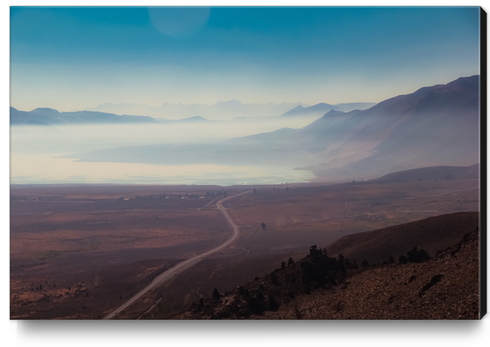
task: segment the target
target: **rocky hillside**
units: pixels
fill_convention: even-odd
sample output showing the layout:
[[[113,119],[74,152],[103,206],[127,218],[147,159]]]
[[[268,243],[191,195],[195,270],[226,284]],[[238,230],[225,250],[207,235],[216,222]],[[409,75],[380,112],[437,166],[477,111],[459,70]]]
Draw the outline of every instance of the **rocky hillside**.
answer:
[[[209,298],[203,298],[188,311],[173,318],[178,319],[479,319],[479,229],[467,226],[468,231],[459,243],[438,252],[432,258],[424,250],[407,246],[407,251],[389,262],[379,265],[357,264],[340,255],[335,258],[328,256],[326,250],[313,246],[308,256],[296,262],[291,259],[281,264],[281,268],[277,269],[265,277],[259,278],[230,292],[221,293],[216,289]]]

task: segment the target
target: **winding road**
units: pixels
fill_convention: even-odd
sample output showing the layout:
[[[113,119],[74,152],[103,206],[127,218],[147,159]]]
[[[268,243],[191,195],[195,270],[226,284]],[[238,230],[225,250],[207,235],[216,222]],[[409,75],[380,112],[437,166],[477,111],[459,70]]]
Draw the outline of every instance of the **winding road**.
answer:
[[[345,208],[349,211],[344,214],[348,217],[353,217],[348,215],[350,214],[348,213],[352,213],[352,210],[347,207],[347,203],[349,202],[345,202]]]
[[[223,202],[251,192],[252,191],[247,191],[221,199],[217,203],[217,207],[221,212],[232,228],[233,229],[233,233],[232,237],[217,247],[211,250],[193,257],[182,262],[170,269],[164,272],[158,276],[147,286],[118,308],[105,317],[104,319],[111,319],[131,305],[149,291],[154,288],[160,285],[165,281],[182,272],[188,269],[202,260],[206,257],[227,247],[239,237],[239,227],[235,224],[225,208],[223,206]]]

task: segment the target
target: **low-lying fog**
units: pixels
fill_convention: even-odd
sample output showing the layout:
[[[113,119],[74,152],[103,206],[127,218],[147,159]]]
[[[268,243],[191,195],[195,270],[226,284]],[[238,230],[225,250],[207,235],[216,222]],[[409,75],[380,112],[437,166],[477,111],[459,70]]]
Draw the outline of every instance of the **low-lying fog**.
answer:
[[[157,165],[132,163],[80,162],[63,156],[124,146],[201,144],[219,142],[231,138],[244,136],[276,130],[284,127],[299,128],[311,123],[316,118],[307,118],[245,119],[230,121],[217,121],[182,123],[133,124],[76,125],[50,126],[11,126],[11,183],[127,183],[141,184],[145,183],[160,184],[250,184],[292,182],[304,181],[315,176],[311,172],[303,170],[293,170],[293,167],[282,167],[264,164],[254,165],[214,165],[189,162],[182,165]]]

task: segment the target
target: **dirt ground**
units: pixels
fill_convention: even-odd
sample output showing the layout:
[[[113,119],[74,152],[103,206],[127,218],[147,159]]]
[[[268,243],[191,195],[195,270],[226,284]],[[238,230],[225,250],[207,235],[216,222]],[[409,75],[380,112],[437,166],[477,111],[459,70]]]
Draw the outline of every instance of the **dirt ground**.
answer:
[[[11,319],[97,318],[126,299],[164,270],[182,260],[207,250],[223,242],[231,235],[231,230],[217,209],[200,209],[217,198],[207,189],[196,188],[178,191],[173,187],[167,191],[161,187],[152,194],[141,195],[141,188],[122,187],[124,195],[112,194],[112,186],[105,192],[103,187],[87,192],[86,187],[69,189],[55,187],[51,189],[35,187],[31,190],[24,188],[12,189],[10,226]]]
[[[237,186],[233,187],[197,186],[11,186],[10,270],[11,319],[100,319],[135,294],[159,274],[176,263],[214,247],[230,237],[231,229],[214,204],[219,198],[246,190],[253,192],[228,201],[225,205],[234,221],[241,227],[241,236],[229,249],[206,259],[145,296],[117,318],[150,319],[156,315],[169,317],[203,296],[210,296],[213,288],[226,291],[271,271],[289,258],[298,259],[304,256],[313,244],[323,247],[348,234],[382,228],[447,213],[465,211],[479,211],[479,182],[476,178],[445,181],[428,181],[404,183],[354,183],[326,186],[319,185]]]
[[[448,213],[479,210],[479,179],[465,179],[461,180],[410,182],[406,183],[355,183],[327,186],[309,187],[295,186],[275,188],[257,189],[255,193],[241,196],[229,202],[230,215],[240,225],[252,228],[258,232],[262,230],[260,226],[265,222],[267,232],[310,231],[321,231],[333,233],[345,234],[371,230],[400,224],[429,217]]]

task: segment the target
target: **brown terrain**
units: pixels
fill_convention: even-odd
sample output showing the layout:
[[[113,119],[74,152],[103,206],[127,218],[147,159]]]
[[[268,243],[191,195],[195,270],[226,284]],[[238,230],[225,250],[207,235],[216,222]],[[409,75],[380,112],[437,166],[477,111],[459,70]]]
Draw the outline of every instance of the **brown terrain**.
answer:
[[[296,262],[289,261],[282,263],[281,268],[223,295],[213,291],[213,297],[195,303],[189,311],[173,317],[179,319],[397,319],[480,319],[479,254],[479,233],[475,225],[467,224],[469,218],[477,221],[478,215],[471,213],[459,213],[451,215],[437,217],[437,223],[430,219],[398,226],[392,232],[408,234],[418,224],[431,226],[431,234],[437,234],[444,238],[446,227],[455,226],[463,233],[467,232],[459,242],[432,255],[431,259],[410,259],[409,252],[405,253],[409,259],[408,263],[385,262],[381,265],[359,267],[352,264],[347,257],[328,257],[323,250],[312,247],[308,256]],[[381,257],[388,258],[389,251],[382,247],[379,251]],[[352,235],[351,239],[363,241],[363,237],[368,233]],[[406,241],[402,237],[397,240],[402,244]],[[411,250],[408,244],[405,249]]]
[[[212,190],[214,194],[225,190],[215,187],[51,187],[12,188],[10,226],[11,318],[49,319],[54,318],[97,318],[118,304],[163,271],[184,259],[220,244],[232,234],[228,225],[217,210],[200,208],[215,200],[217,196],[206,196],[207,191]]]
[[[269,273],[289,258],[302,259],[313,244],[323,248],[330,244],[359,263],[368,255],[355,258],[347,255],[357,250],[341,243],[343,237],[371,230],[383,233],[383,229],[444,214],[466,211],[479,211],[479,179],[446,176],[437,179],[402,182],[356,182],[334,185],[303,184],[268,186],[130,186],[12,185],[10,211],[10,305],[12,319],[95,319],[104,317],[148,284],[157,276],[177,263],[216,247],[231,236],[231,228],[216,207],[216,201],[225,196],[256,189],[251,193],[229,200],[224,204],[233,220],[240,228],[240,236],[229,248],[210,256],[146,294],[137,302],[118,315],[116,319],[137,319],[168,318],[189,308],[192,303],[210,296],[215,287],[222,292],[233,290],[237,286]],[[428,245],[433,239],[427,238],[426,243],[410,242],[407,248],[393,248],[387,236],[385,247],[390,253],[383,260],[400,249],[404,252],[416,245],[432,252]],[[448,244],[436,243],[434,251],[451,246],[464,235],[448,226]],[[474,227],[477,220],[476,214],[467,215],[468,226]],[[335,255],[335,249],[329,249],[329,255]],[[371,263],[379,261],[372,257]]]

